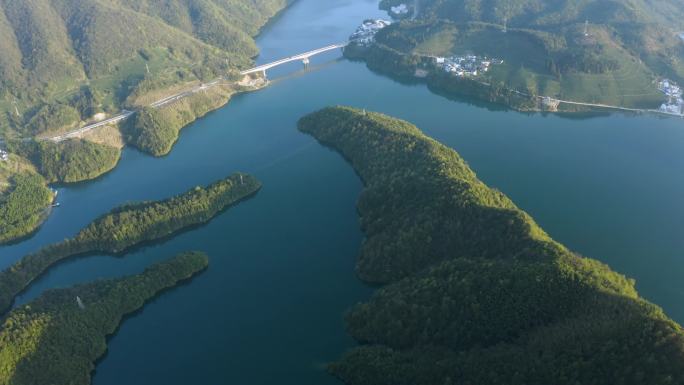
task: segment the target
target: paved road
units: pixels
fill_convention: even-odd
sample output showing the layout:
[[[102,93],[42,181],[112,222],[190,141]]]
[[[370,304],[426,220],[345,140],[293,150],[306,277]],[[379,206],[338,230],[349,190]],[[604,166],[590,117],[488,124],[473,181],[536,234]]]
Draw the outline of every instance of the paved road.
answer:
[[[139,111],[132,111],[124,110],[119,114],[106,120],[90,124],[63,134],[41,138],[41,140],[49,140],[58,143],[73,138],[77,137],[87,132],[100,127],[121,122],[127,119]],[[150,104],[149,107],[155,108],[159,108],[194,94],[198,92],[206,90],[220,84],[223,79],[221,78],[205,84],[202,84],[189,90],[164,98]]]
[[[47,140],[55,142],[61,142],[81,135],[94,129],[111,124],[115,124],[125,120],[139,111],[131,111],[123,110],[120,114],[103,121],[93,123],[66,133],[48,137],[41,138],[40,140]],[[279,65],[293,61],[305,59],[315,55],[335,49],[342,48],[348,44],[345,43],[328,46],[315,50],[292,56],[270,63],[258,66],[241,72],[243,75],[257,72],[261,72]],[[155,108],[159,108],[187,97],[199,92],[209,89],[221,84],[227,79],[219,78],[209,83],[204,83],[198,86],[180,93],[163,98],[150,104],[149,107]],[[0,144],[5,143],[0,139]],[[29,138],[22,140],[31,140]]]
[[[77,137],[82,134],[93,129],[103,126],[111,124],[115,124],[126,119],[134,114],[136,112],[125,110],[122,113],[111,118],[95,123],[91,124],[64,134],[59,135],[45,138],[42,138],[42,140],[50,140],[56,142],[60,142],[72,138]]]

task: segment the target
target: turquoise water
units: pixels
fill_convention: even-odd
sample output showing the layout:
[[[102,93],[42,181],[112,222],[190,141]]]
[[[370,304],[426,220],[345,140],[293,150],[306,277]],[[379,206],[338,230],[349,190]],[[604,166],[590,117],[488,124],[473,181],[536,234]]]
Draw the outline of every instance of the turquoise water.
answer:
[[[166,198],[199,184],[206,184],[238,170],[255,174],[265,185],[257,196],[227,211],[210,223],[159,244],[150,245],[121,257],[95,256],[64,263],[39,280],[19,300],[24,303],[49,288],[139,272],[152,263],[190,249],[206,251],[211,257],[210,269],[189,284],[164,294],[125,322],[110,342],[108,355],[97,365],[95,385],[136,384],[337,384],[323,370],[324,363],[334,359],[355,343],[344,333],[343,314],[352,305],[367,298],[372,292],[355,278],[352,267],[362,239],[354,206],[362,185],[350,167],[337,155],[296,130],[296,121],[302,115],[330,104],[345,104],[383,112],[412,121],[434,137],[459,151],[484,181],[508,194],[518,205],[529,212],[555,238],[581,253],[609,263],[614,269],[637,279],[641,293],[661,306],[677,320],[684,323],[684,236],[684,151],[684,120],[616,115],[586,119],[567,119],[552,115],[529,115],[444,99],[429,92],[423,85],[406,86],[368,71],[364,65],[341,60],[337,51],[314,58],[307,72],[296,62],[270,72],[274,84],[263,91],[236,96],[228,106],[186,128],[171,155],[157,160],[127,148],[117,169],[96,181],[60,189],[60,206],[36,235],[20,244],[0,248],[0,269],[46,244],[71,236],[96,217],[125,201]],[[375,1],[300,0],[267,27],[259,40],[263,62],[344,40],[362,19],[379,14]]]

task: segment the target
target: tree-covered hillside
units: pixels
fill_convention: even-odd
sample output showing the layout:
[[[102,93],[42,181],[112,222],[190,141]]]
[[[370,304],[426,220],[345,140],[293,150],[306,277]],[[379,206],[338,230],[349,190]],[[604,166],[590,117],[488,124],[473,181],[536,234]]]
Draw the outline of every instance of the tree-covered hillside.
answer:
[[[663,76],[684,84],[684,42],[678,35],[684,28],[684,5],[678,0],[631,0],[623,1],[601,0],[420,0],[417,18],[400,23],[381,32],[377,40],[383,46],[411,55],[431,55],[444,56],[469,53],[504,59],[505,65],[493,67],[485,81],[506,86],[529,94],[548,96],[567,100],[642,108],[657,108],[665,98],[657,89],[655,81]],[[414,4],[401,0],[383,0],[382,7],[400,3]]]
[[[112,280],[102,280],[69,288],[49,290],[35,300],[12,311],[0,322],[0,385],[41,385],[54,384],[87,385],[91,383],[91,376],[96,360],[106,353],[106,338],[116,331],[125,316],[141,308],[150,300],[163,291],[173,287],[197,275],[208,267],[208,256],[199,252],[186,252],[167,261],[153,265],[140,274]]]
[[[32,134],[25,128],[39,112],[59,111],[55,117],[72,116],[88,119],[92,111],[116,109],[144,78],[172,78],[179,82],[225,74],[228,69],[247,65],[257,52],[253,37],[264,23],[287,4],[289,0],[139,0],[0,0],[0,89],[0,129],[5,132],[10,128]]]
[[[362,280],[385,283],[368,302],[355,306],[346,318],[349,331],[361,344],[329,368],[348,385],[527,385],[684,384],[684,331],[657,307],[638,296],[634,282],[599,262],[573,253],[547,236],[529,216],[513,204],[505,195],[484,185],[455,151],[422,134],[414,125],[379,114],[340,107],[328,108],[301,119],[299,129],[342,153],[364,181],[364,189],[357,205],[365,238],[356,268]]]
[[[30,234],[37,229],[46,217],[49,211],[49,206],[54,197],[47,185],[45,179],[37,173],[34,167],[27,160],[13,154],[8,160],[0,162],[0,244],[17,240]]]
[[[430,18],[434,17],[450,19],[454,21],[481,21],[501,24],[505,18],[511,27],[529,27],[538,26],[544,28],[589,20],[601,24],[635,23],[644,24],[655,23],[670,27],[684,27],[684,10],[678,0],[420,0],[420,18]],[[401,0],[383,0],[382,4],[386,7],[390,4],[400,4]]]

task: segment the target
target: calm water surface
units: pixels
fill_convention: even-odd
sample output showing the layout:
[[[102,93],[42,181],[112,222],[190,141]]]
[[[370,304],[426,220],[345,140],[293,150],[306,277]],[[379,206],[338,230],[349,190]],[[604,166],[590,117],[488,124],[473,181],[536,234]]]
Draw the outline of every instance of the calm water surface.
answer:
[[[567,119],[552,115],[528,115],[451,101],[430,93],[424,86],[406,86],[368,71],[362,64],[341,60],[338,51],[314,58],[307,72],[296,62],[269,72],[273,85],[261,91],[237,96],[226,107],[186,128],[171,155],[158,160],[128,149],[114,172],[95,181],[60,189],[60,206],[35,236],[17,245],[0,248],[0,268],[45,245],[71,236],[95,218],[122,202],[165,198],[240,170],[254,174],[265,184],[258,196],[224,213],[209,224],[120,257],[96,256],[64,263],[34,284],[18,301],[23,304],[49,288],[134,273],[185,250],[203,250],[211,256],[210,269],[186,286],[164,294],[125,322],[109,343],[110,352],[99,364],[93,381],[95,385],[136,384],[337,384],[323,370],[324,363],[334,359],[355,343],[344,333],[343,314],[351,306],[372,293],[355,278],[352,267],[362,238],[354,205],[361,188],[360,181],[342,158],[296,130],[298,117],[330,104],[344,104],[375,110],[410,120],[434,137],[459,151],[484,181],[508,194],[518,205],[529,212],[555,238],[581,253],[605,261],[618,271],[637,279],[641,294],[660,305],[679,322],[684,322],[684,150],[684,120],[616,115],[587,119]],[[364,18],[381,15],[374,0],[300,0],[267,27],[259,40],[262,63],[344,40]]]

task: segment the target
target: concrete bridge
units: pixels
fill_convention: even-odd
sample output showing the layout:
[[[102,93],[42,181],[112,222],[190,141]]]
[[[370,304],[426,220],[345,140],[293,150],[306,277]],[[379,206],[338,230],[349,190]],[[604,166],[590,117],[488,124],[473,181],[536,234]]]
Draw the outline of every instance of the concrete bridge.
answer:
[[[311,57],[322,53],[337,49],[344,48],[349,43],[344,43],[340,44],[335,44],[300,54],[292,56],[269,63],[265,64],[246,70],[240,72],[241,75],[247,75],[255,73],[260,73],[266,78],[266,71],[270,69],[286,63],[297,61],[301,61],[305,66],[308,65]]]

